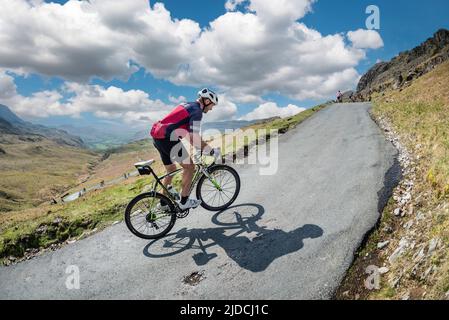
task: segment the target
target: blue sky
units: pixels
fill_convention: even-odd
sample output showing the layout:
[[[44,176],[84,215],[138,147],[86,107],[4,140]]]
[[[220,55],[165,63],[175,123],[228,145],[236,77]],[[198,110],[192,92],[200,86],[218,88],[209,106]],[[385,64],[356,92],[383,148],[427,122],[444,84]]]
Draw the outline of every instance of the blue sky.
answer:
[[[289,91],[277,92],[282,85],[276,83],[270,93],[270,86],[253,79],[243,85],[248,87],[254,84],[254,88],[242,92],[237,88],[239,83],[230,86],[226,79],[221,79],[219,83],[214,81],[215,77],[210,77],[203,83],[197,79],[190,79],[184,83],[173,84],[181,80],[173,80],[173,76],[154,74],[151,69],[153,62],[136,66],[137,71],[128,78],[116,76],[111,80],[104,80],[95,75],[89,80],[69,79],[63,75],[65,69],[61,68],[61,75],[44,75],[35,70],[41,70],[39,65],[32,67],[23,74],[0,60],[0,72],[3,68],[6,75],[13,79],[19,98],[9,100],[22,104],[17,107],[9,106],[21,116],[42,123],[73,122],[73,114],[57,116],[59,111],[50,112],[44,117],[28,111],[29,105],[24,100],[39,92],[46,91],[59,91],[61,95],[59,102],[63,105],[73,94],[82,95],[80,88],[74,94],[61,91],[66,82],[81,82],[85,85],[96,85],[102,88],[99,95],[112,86],[120,89],[124,92],[131,91],[149,94],[149,99],[141,98],[149,105],[159,99],[165,106],[159,105],[158,110],[168,110],[174,103],[168,98],[183,96],[190,100],[194,99],[194,94],[201,85],[211,86],[227,96],[229,114],[224,114],[221,120],[225,120],[227,115],[235,119],[246,115],[263,104],[269,102],[275,103],[277,108],[293,105],[300,107],[310,107],[331,98],[336,87],[316,94],[303,93],[296,95],[294,86],[298,86],[298,90],[302,90],[301,83],[294,82],[287,84]],[[430,37],[440,28],[449,28],[449,20],[447,16],[449,9],[449,1],[444,0],[414,1],[398,0],[392,1],[336,0],[318,0],[312,4],[312,10],[297,21],[305,24],[309,29],[318,31],[324,37],[340,34],[346,37],[347,32],[365,28],[366,17],[365,10],[368,5],[377,5],[380,9],[380,20],[381,26],[378,32],[383,41],[383,47],[374,49],[362,49],[367,58],[357,58],[354,68],[360,76],[378,60],[389,60],[400,52],[412,48]],[[226,14],[225,1],[191,0],[187,1],[171,0],[162,0],[172,19],[187,19],[195,21],[203,29],[208,28],[210,22]],[[88,120],[91,124],[104,118],[98,114],[94,115],[94,110],[81,108],[81,112],[76,121]],[[109,113],[106,119],[120,122],[120,116]],[[236,8],[244,13],[248,13],[245,7],[249,2],[245,2]],[[253,96],[260,91],[261,101],[248,101]],[[214,61],[213,53],[208,53],[207,59]],[[313,78],[314,74],[308,74],[305,82]],[[349,72],[350,67],[345,66],[340,70]],[[345,43],[348,47],[352,44],[345,37]],[[46,1],[63,3],[67,1]],[[257,91],[263,85],[265,90]],[[291,56],[292,62],[296,56]],[[300,72],[301,66],[296,66]],[[211,65],[212,70],[217,66]],[[247,98],[241,99],[242,94]]]

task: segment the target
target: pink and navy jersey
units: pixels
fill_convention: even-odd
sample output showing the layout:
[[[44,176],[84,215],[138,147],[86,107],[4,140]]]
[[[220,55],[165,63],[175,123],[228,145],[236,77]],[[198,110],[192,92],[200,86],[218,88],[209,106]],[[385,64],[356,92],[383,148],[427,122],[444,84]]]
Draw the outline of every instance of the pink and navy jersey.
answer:
[[[176,133],[179,137],[184,137],[186,132],[200,132],[199,123],[202,119],[203,113],[200,104],[197,102],[187,102],[189,103],[184,103],[178,106],[160,121],[165,129],[165,138],[169,139],[172,132],[176,130]],[[183,129],[181,130],[177,130],[178,129]]]

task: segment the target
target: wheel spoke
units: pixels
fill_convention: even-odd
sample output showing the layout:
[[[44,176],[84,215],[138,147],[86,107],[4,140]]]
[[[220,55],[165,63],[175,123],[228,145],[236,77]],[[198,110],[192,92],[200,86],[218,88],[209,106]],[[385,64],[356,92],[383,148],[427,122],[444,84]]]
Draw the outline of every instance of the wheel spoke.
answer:
[[[238,182],[238,177],[230,170],[220,168],[211,173],[209,179],[205,177],[202,181],[200,188],[201,199],[203,200],[203,203],[212,209],[217,209],[222,208],[231,203],[235,197],[236,192],[237,194]],[[216,185],[220,186],[217,189]]]
[[[236,190],[236,186],[234,185],[230,186],[229,186],[225,188],[222,188],[221,191],[224,191],[231,192],[231,193],[235,191]]]
[[[226,176],[224,172],[222,173],[221,174],[220,187],[223,185],[223,180],[224,180]]]
[[[148,196],[141,199],[135,203],[134,207],[130,209],[131,215],[130,213],[129,221],[136,232],[145,236],[156,236],[164,232],[170,226],[172,219],[172,215],[164,211],[157,208],[158,201],[162,200],[158,197],[152,196]]]
[[[202,187],[206,187],[205,191],[214,191],[218,189],[213,186],[210,186],[206,185]]]
[[[215,193],[215,191],[211,192],[208,194],[210,195],[208,199],[206,199],[208,200],[204,202],[208,203],[211,199],[212,200],[213,197]]]
[[[228,185],[229,184],[234,182],[232,179],[233,176],[232,176],[228,178],[229,179],[225,181],[227,182],[222,185],[221,186],[222,189],[223,187]]]
[[[219,193],[219,197],[222,201],[223,203],[220,205],[224,205],[224,202],[222,197],[222,193],[220,191]]]
[[[227,195],[227,193],[223,191],[223,195],[224,195],[229,199],[231,199],[231,197]]]
[[[148,223],[145,219],[144,222],[139,225],[136,229],[139,230],[143,227],[147,225]]]
[[[216,192],[213,198],[212,203],[213,204],[215,204],[215,201],[217,194]]]

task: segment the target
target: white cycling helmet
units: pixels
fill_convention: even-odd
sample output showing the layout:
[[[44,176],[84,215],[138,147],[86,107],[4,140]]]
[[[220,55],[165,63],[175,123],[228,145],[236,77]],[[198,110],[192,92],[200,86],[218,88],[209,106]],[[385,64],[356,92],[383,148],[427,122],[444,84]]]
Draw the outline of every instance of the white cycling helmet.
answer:
[[[206,98],[212,100],[210,101],[216,105],[218,104],[218,98],[217,94],[216,94],[212,91],[207,88],[204,88],[198,92],[198,97],[202,98]]]

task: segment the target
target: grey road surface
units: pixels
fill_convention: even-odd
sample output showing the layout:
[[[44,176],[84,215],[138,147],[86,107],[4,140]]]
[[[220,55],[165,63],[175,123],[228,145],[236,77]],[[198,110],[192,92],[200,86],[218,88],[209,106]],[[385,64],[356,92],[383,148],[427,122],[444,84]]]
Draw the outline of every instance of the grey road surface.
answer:
[[[232,208],[218,214],[199,209],[195,211],[186,219],[177,221],[174,228],[166,238],[156,241],[148,241],[137,238],[128,231],[124,223],[120,223],[88,238],[13,266],[0,268],[0,299],[239,299],[330,299],[353,261],[354,253],[367,233],[375,224],[379,216],[379,211],[398,172],[395,159],[396,151],[369,116],[370,104],[336,104],[325,108],[279,139],[278,171],[273,175],[260,175],[261,165],[235,165],[241,176],[242,186],[240,195]],[[79,275],[79,289],[76,283]]]

